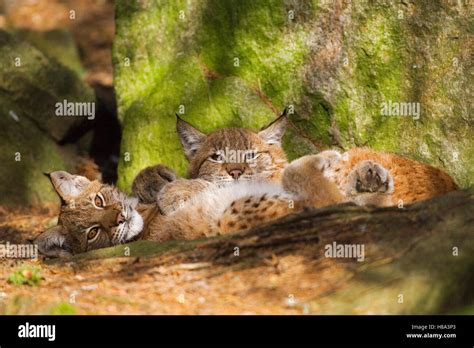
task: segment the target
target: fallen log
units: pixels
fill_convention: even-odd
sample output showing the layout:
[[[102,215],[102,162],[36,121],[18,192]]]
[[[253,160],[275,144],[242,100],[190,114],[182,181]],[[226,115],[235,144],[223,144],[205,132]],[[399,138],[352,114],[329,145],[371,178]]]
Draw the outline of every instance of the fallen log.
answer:
[[[73,257],[68,262],[115,256],[130,256],[135,257],[150,256],[163,258],[168,263],[180,263],[207,262],[226,271],[250,269],[273,262],[278,274],[278,259],[290,256],[298,256],[306,270],[296,272],[291,284],[297,293],[299,287],[310,286],[314,291],[304,299],[309,313],[339,314],[375,313],[380,314],[410,314],[453,313],[474,303],[474,189],[456,192],[401,208],[395,207],[383,208],[342,205],[307,211],[281,219],[265,226],[231,235],[187,242],[177,241],[161,244],[145,241],[90,252]]]

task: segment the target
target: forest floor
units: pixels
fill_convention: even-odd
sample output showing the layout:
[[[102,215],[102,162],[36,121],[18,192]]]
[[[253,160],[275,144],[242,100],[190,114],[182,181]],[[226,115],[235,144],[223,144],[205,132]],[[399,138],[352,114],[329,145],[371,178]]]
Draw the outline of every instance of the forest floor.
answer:
[[[256,228],[218,237],[189,241],[152,242],[140,241],[92,251],[62,259],[45,259],[40,256],[35,260],[8,258],[0,259],[0,314],[422,314],[473,313],[473,257],[474,253],[473,232],[474,191],[459,191],[404,207],[378,208],[345,204],[304,211]],[[56,224],[57,206],[15,209],[0,207],[0,247],[8,244],[26,244],[45,229]],[[326,254],[335,245],[363,246],[362,254]]]
[[[329,265],[316,266],[308,257],[311,253],[311,246],[300,255],[290,255],[278,258],[270,253],[263,255],[262,261],[251,266],[239,264],[233,266],[232,261],[216,264],[212,254],[201,254],[199,259],[180,258],[175,249],[154,256],[138,257],[118,257],[102,259],[65,261],[51,263],[41,258],[34,260],[0,259],[0,314],[303,314],[309,311],[304,301],[327,290],[318,278],[329,277],[334,268]],[[27,243],[55,220],[57,208],[49,206],[39,208],[21,209],[0,208],[0,244],[13,243],[20,244]],[[32,285],[10,283],[9,278],[13,274],[38,269],[39,280]],[[236,256],[231,252],[229,260]]]

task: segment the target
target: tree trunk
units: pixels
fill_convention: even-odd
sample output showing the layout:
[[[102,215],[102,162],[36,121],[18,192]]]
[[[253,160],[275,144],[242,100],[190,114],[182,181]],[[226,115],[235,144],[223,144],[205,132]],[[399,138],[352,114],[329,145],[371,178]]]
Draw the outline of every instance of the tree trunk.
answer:
[[[125,247],[130,247],[130,256],[154,255],[166,260],[166,264],[189,263],[210,264],[209,271],[211,276],[213,268],[220,268],[227,272],[238,270],[244,275],[256,267],[267,265],[274,267],[276,273],[285,272],[295,274],[290,283],[295,293],[307,286],[311,286],[311,292],[302,294],[308,313],[341,314],[374,313],[381,314],[393,314],[452,313],[473,302],[474,268],[474,199],[473,190],[455,192],[427,201],[404,207],[379,208],[343,205],[308,211],[287,217],[262,227],[227,236],[188,242],[155,243],[143,241],[75,256],[76,261],[105,256],[123,256]],[[339,245],[363,246],[364,255],[351,255],[346,253],[343,257],[329,257],[327,249]],[[283,266],[279,260],[296,256],[300,260],[294,269],[281,270]]]

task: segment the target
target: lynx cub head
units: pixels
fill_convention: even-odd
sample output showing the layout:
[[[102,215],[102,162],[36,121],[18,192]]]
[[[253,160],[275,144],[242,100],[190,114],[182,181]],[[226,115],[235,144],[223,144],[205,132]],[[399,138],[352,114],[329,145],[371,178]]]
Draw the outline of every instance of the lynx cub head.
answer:
[[[123,243],[137,236],[143,230],[143,220],[136,208],[138,202],[136,198],[130,198],[115,187],[95,181],[90,181],[84,177],[70,174],[63,171],[57,171],[48,175],[54,188],[61,199],[61,207],[57,226],[51,228],[42,233],[35,241],[40,251],[47,256],[63,256]]]
[[[267,180],[274,180],[279,178],[281,171],[288,161],[281,146],[281,140],[286,128],[287,119],[285,113],[269,125],[258,132],[243,128],[228,128],[220,129],[206,135],[178,117],[177,124],[177,130],[187,158],[189,162],[188,174],[190,178],[198,178],[222,185],[238,181],[262,179]]]

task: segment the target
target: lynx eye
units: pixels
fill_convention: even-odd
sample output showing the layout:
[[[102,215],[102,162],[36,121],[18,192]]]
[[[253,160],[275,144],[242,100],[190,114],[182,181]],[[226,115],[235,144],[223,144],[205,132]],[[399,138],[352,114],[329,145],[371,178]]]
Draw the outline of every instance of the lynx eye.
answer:
[[[94,199],[94,205],[98,208],[104,208],[105,205],[104,200],[101,194],[99,193],[97,193]]]
[[[99,226],[94,226],[88,230],[87,234],[87,238],[88,242],[91,242],[95,240],[98,236],[100,232],[100,230]]]
[[[245,153],[245,160],[248,161],[254,160],[258,157],[258,153],[253,151],[250,151]]]
[[[211,161],[219,163],[223,163],[224,161],[224,156],[220,153],[215,153],[209,157]]]

